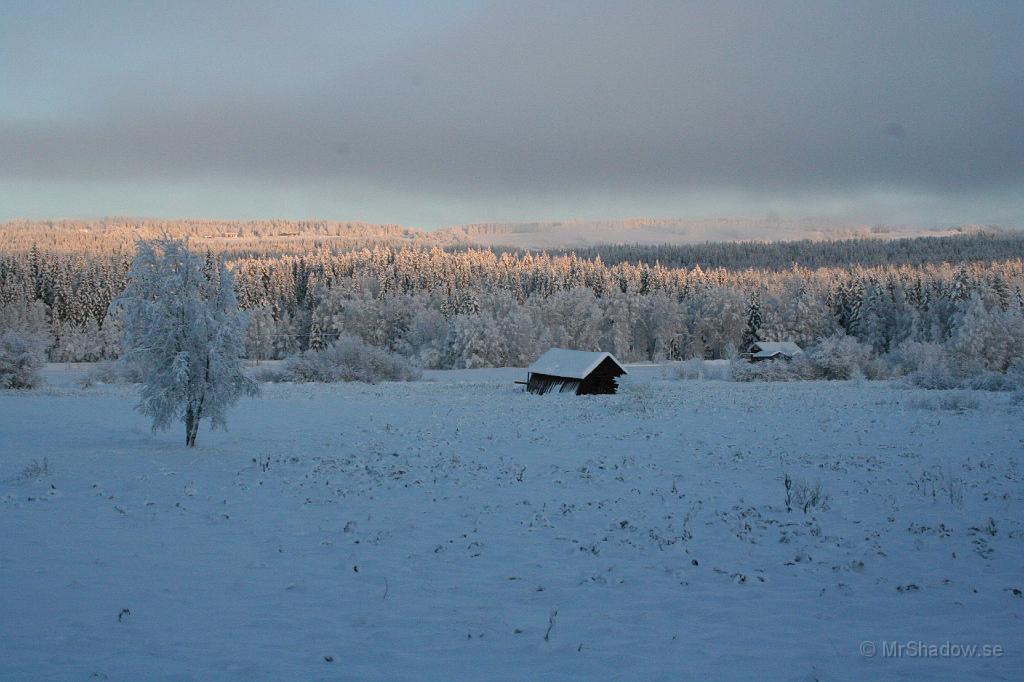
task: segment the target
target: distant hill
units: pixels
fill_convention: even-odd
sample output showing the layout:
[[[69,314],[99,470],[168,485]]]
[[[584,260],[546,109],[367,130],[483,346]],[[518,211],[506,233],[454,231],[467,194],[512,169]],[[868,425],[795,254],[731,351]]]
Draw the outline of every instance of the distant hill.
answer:
[[[499,246],[522,249],[564,249],[609,244],[694,244],[708,242],[755,241],[838,240],[873,238],[888,239],[927,236],[947,236],[999,230],[990,226],[964,226],[942,229],[931,229],[902,225],[869,225],[826,219],[806,218],[794,220],[768,217],[764,218],[723,217],[700,219],[658,219],[642,218],[590,221],[585,220],[515,223],[484,223],[447,228],[440,233],[452,236],[448,240],[479,246]]]
[[[136,240],[157,238],[162,235],[189,239],[194,248],[211,250],[233,256],[300,254],[322,250],[346,251],[383,245],[445,246],[443,240],[452,237],[392,224],[375,224],[352,221],[297,221],[283,220],[231,221],[196,219],[173,219],[109,217],[100,219],[18,220],[0,224],[0,251],[13,252],[25,251],[34,246],[44,250],[82,253],[87,252],[132,251]]]
[[[24,252],[34,246],[41,249],[68,252],[133,251],[135,241],[159,236],[188,237],[196,248],[212,250],[229,256],[298,255],[321,251],[342,252],[378,246],[433,248],[493,248],[499,250],[581,251],[615,245],[671,247],[712,243],[814,242],[956,236],[1008,232],[997,227],[973,225],[942,229],[928,229],[910,226],[873,226],[822,219],[745,218],[585,220],[515,223],[492,223],[455,226],[432,231],[392,224],[377,224],[349,221],[298,221],[278,220],[234,221],[111,217],[100,219],[28,221],[18,220],[0,224],[0,252]]]

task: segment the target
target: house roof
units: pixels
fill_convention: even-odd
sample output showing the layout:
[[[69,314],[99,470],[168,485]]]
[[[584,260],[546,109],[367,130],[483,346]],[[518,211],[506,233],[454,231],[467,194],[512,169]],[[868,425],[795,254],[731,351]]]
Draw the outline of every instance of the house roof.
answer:
[[[607,352],[592,352],[580,351],[557,348],[551,348],[527,368],[527,372],[568,378],[583,379],[601,364],[605,359],[610,358],[625,375],[626,371],[615,357]]]
[[[804,352],[795,342],[787,341],[782,342],[757,342],[751,345],[752,354],[756,357],[772,357],[779,354],[790,356],[798,355]]]

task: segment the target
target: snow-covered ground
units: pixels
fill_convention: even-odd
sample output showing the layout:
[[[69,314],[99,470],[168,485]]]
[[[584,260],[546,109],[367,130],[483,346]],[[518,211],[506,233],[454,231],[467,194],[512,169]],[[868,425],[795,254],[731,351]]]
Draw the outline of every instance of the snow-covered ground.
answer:
[[[754,679],[1019,679],[1024,665],[1024,426],[1024,407],[1005,394],[905,391],[884,383],[743,384],[675,380],[667,368],[638,367],[617,396],[531,396],[512,384],[521,370],[429,372],[421,383],[375,385],[272,385],[231,412],[229,433],[201,430],[197,450],[183,448],[181,430],[152,434],[126,387],[75,388],[76,368],[50,367],[50,388],[0,394],[0,677],[7,679]],[[991,657],[886,657],[883,642],[1002,646],[1004,655]]]

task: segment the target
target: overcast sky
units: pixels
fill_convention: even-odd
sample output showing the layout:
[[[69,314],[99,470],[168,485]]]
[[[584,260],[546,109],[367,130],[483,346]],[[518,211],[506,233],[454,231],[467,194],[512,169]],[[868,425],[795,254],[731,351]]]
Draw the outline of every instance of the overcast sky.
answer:
[[[315,2],[0,2],[0,218],[124,215],[231,218],[284,217],[366,220],[428,227],[480,221],[643,216],[821,215],[873,222],[1024,224],[1024,2],[685,2]]]

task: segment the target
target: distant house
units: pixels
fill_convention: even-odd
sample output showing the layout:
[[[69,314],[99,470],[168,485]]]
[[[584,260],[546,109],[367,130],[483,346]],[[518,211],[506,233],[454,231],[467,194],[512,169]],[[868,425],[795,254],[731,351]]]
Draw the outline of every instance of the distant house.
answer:
[[[532,393],[543,394],[553,391],[574,393],[578,395],[591,394],[614,394],[617,390],[617,378],[628,373],[614,356],[606,352],[590,352],[552,348],[527,368],[528,373],[527,390]]]
[[[751,362],[776,359],[782,359],[791,360],[796,356],[802,354],[803,350],[795,343],[790,341],[774,342],[759,341],[751,345],[749,351],[746,355]]]

